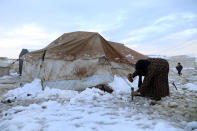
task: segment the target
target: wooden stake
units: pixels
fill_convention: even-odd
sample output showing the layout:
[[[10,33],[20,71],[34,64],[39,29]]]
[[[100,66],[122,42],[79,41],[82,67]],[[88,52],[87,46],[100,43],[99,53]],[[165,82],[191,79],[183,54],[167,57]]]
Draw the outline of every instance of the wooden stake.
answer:
[[[175,88],[177,91],[177,88],[173,80],[172,84]]]
[[[133,102],[134,93],[134,89],[135,88],[131,87],[131,99]]]
[[[44,91],[44,79],[41,79],[41,81],[42,91]]]

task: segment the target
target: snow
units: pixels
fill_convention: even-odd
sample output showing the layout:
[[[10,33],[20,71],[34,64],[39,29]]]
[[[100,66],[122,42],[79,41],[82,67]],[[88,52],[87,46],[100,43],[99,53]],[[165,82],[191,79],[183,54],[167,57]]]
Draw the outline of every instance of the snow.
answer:
[[[130,99],[130,86],[136,87],[137,83],[137,78],[133,83],[129,85],[127,78],[122,78],[115,76],[114,81],[108,84],[115,90],[112,94],[107,93],[95,88],[88,88],[81,92],[70,90],[63,90],[50,88],[46,87],[44,91],[42,91],[41,83],[39,79],[35,79],[32,83],[27,84],[20,88],[15,89],[10,91],[4,95],[5,98],[16,101],[16,105],[3,112],[3,116],[0,120],[0,130],[3,131],[11,130],[30,131],[39,130],[48,131],[52,131],[56,130],[59,131],[70,130],[81,131],[85,130],[89,131],[95,130],[102,131],[106,131],[133,130],[140,131],[144,130],[159,131],[165,130],[172,131],[179,131],[183,130],[174,123],[163,119],[155,119],[146,114],[146,110],[140,110],[141,106],[136,106],[139,104],[138,100],[132,102]],[[24,101],[26,105],[21,105],[20,101]],[[144,103],[143,106],[147,107],[149,103]],[[153,116],[157,116],[157,113],[153,113]],[[188,125],[188,129],[192,126]],[[26,94],[31,94],[29,96]]]
[[[16,73],[12,73],[9,75],[7,75],[0,77],[0,79],[5,79],[18,77],[20,75]]]
[[[147,55],[148,57],[153,58],[159,58],[168,59],[170,57],[159,55]]]
[[[40,79],[36,79],[31,83],[29,83],[25,85],[21,88],[17,88],[13,90],[8,91],[7,95],[6,93],[6,98],[9,99],[15,99],[16,96],[18,100],[31,99],[49,99],[56,98],[58,95],[58,98],[67,100],[68,99],[72,98],[75,95],[79,93],[77,91],[69,90],[63,90],[52,88],[51,90],[49,87],[45,87],[45,89],[46,90],[42,91],[42,87],[40,83],[41,83]]]
[[[73,98],[75,102],[71,104],[69,103],[65,104],[61,104],[55,101],[51,101],[45,102],[39,105],[37,104],[32,104],[27,107],[17,107],[7,111],[8,113],[9,111],[8,118],[10,115],[14,115],[14,118],[10,117],[10,120],[3,121],[0,125],[3,130],[2,125],[9,130],[19,130],[23,131],[32,130],[38,130],[51,131],[58,130],[56,131],[69,130],[95,130],[93,129],[102,130],[112,130],[116,131],[120,130],[128,130],[132,129],[138,131],[145,130],[143,129],[152,130],[166,130],[173,131],[178,129],[172,127],[166,122],[161,120],[155,121],[151,121],[146,118],[141,114],[131,116],[131,118],[125,119],[121,116],[123,114],[123,110],[120,110],[114,113],[120,114],[116,116],[110,112],[112,110],[107,110],[102,107],[90,107],[86,101],[85,105],[75,105],[80,104],[77,98]],[[91,100],[88,98],[86,99],[86,93],[91,94],[95,92],[100,92],[96,89],[93,89],[93,92],[89,89],[81,95],[77,97],[88,100]],[[107,98],[110,96],[104,96]],[[127,113],[130,114],[132,113]]]
[[[186,88],[187,88],[187,90],[193,91],[197,91],[197,85],[196,85],[192,83],[188,83],[183,86]]]
[[[184,67],[183,70],[194,70],[196,68],[190,67]],[[177,69],[175,68],[169,68],[172,70],[176,72],[177,72]]]
[[[129,53],[126,57],[133,59],[134,57],[130,54]]]
[[[197,131],[197,122],[193,121],[195,122],[189,122],[186,127],[186,131]]]
[[[185,73],[181,77],[177,75],[177,72],[172,72],[175,70],[171,68],[171,75],[169,79],[170,83],[174,80],[178,90],[171,86],[170,90],[171,94],[169,97],[162,98],[160,102],[155,102],[147,98],[141,97],[135,97],[132,102],[130,95],[131,87],[134,87],[136,91],[138,79],[136,78],[132,84],[127,79],[127,78],[115,76],[114,77],[113,81],[108,84],[115,91],[111,94],[107,93],[95,88],[87,88],[82,92],[71,90],[63,90],[56,88],[50,88],[46,86],[43,92],[40,79],[36,79],[31,83],[26,84],[22,87],[10,90],[0,99],[3,100],[11,100],[11,103],[4,104],[0,102],[0,131],[14,131],[18,130],[23,131],[33,131],[37,130],[50,131],[62,131],[66,130],[81,131],[94,131],[92,130],[101,131],[118,131],[122,130],[127,131],[131,130],[142,131],[161,131],[165,130],[172,131],[197,131],[196,103],[197,97],[196,98],[197,85],[196,72],[192,69],[188,70],[184,69]],[[12,76],[18,77],[17,73],[10,76],[4,76],[0,79],[8,79]],[[91,79],[87,79],[87,83],[92,83]],[[150,103],[156,104],[152,106]]]
[[[91,55],[87,54],[85,54],[83,55],[89,57]]]
[[[116,95],[120,94],[124,94],[129,92],[131,91],[131,87],[133,87],[136,91],[137,89],[137,85],[138,79],[134,79],[134,82],[132,83],[129,82],[127,78],[121,77],[119,77],[115,76],[114,79],[114,81],[110,83],[109,84],[110,88],[111,86],[114,91],[115,94],[116,92]]]

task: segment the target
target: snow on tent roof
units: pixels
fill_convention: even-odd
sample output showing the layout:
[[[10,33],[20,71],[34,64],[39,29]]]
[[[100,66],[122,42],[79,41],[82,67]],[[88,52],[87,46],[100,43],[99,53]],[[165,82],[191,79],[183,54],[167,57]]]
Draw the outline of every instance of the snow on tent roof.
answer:
[[[83,59],[90,59],[102,57],[106,57],[107,60],[117,62],[135,64],[136,61],[140,59],[144,59],[148,58],[148,57],[126,47],[122,44],[105,40],[100,34],[93,32],[86,32],[78,31],[76,32],[66,33],[61,36],[51,43],[46,47],[40,50],[34,51],[27,54],[25,58],[27,61],[30,60],[34,60],[41,59],[43,54],[44,50],[46,50],[46,53],[45,58],[52,59],[68,60]]]

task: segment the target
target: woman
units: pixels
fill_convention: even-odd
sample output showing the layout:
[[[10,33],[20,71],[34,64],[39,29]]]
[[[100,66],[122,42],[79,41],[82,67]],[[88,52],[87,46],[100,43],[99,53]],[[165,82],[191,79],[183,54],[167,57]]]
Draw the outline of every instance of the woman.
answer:
[[[169,85],[168,80],[169,66],[168,61],[160,58],[148,58],[150,59],[141,60],[137,61],[135,68],[136,70],[133,74],[129,74],[128,77],[129,81],[133,82],[133,78],[137,76],[139,76],[139,80],[138,85],[139,88],[135,94],[140,92],[141,96],[146,96],[151,97],[156,100],[160,100],[161,98],[162,97],[169,96]],[[143,84],[142,82],[142,76],[144,76]]]

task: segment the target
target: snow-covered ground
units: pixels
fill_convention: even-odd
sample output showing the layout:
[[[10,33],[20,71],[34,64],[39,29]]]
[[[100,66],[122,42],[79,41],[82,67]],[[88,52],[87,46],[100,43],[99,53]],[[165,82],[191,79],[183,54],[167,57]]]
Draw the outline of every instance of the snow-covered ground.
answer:
[[[63,131],[67,130],[92,131],[118,131],[122,130],[126,131],[133,130],[137,131],[144,130],[159,131],[166,130],[170,131],[189,130],[187,131],[197,130],[197,86],[195,82],[196,74],[186,78],[185,80],[185,76],[180,77],[175,74],[171,73],[170,82],[174,81],[178,89],[177,91],[170,83],[170,88],[171,96],[163,98],[158,102],[150,100],[149,98],[138,97],[136,96],[132,102],[130,95],[130,86],[137,87],[137,78],[133,83],[129,83],[126,79],[115,76],[114,81],[108,84],[115,90],[112,94],[107,93],[95,88],[88,88],[81,92],[70,90],[53,89],[46,87],[44,91],[42,91],[40,80],[36,79],[31,83],[24,85],[23,87],[10,90],[0,98],[3,100],[0,104],[0,131],[40,131]]]

